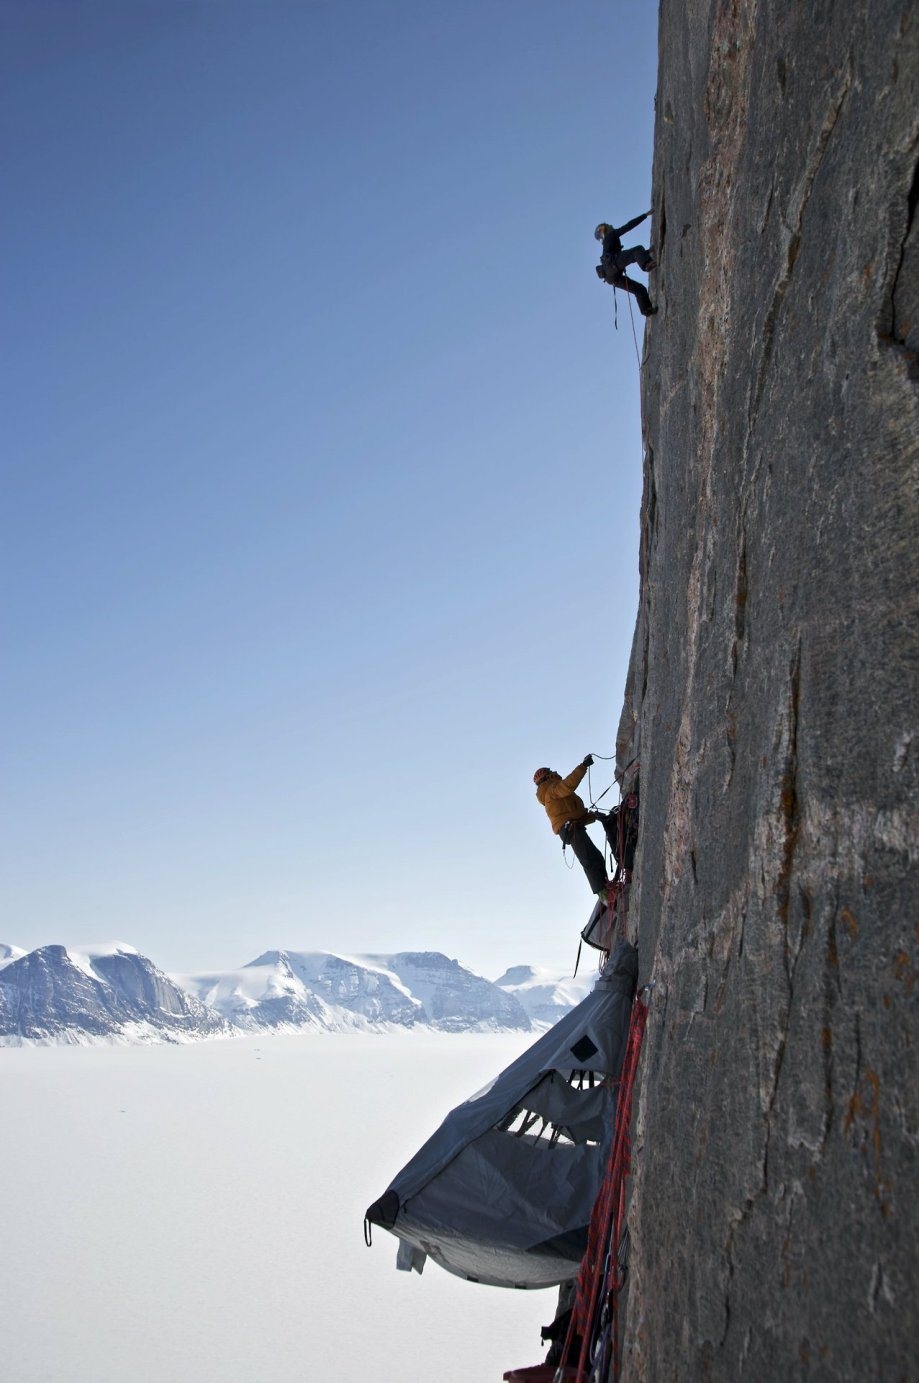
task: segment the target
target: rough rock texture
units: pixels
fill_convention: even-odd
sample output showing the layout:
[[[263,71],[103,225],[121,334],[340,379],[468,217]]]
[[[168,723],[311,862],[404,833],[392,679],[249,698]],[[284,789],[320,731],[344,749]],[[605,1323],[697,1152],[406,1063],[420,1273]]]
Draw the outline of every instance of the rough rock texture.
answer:
[[[919,99],[919,10],[907,0],[820,0],[779,6],[760,0],[662,0],[654,187],[658,315],[649,322],[643,371],[645,455],[640,608],[619,743],[621,766],[641,755],[642,823],[630,916],[646,977],[657,980],[643,1056],[631,1225],[633,1240],[625,1377],[631,1380],[908,1379],[919,1365],[917,1046],[919,912],[914,867],[917,845],[917,466],[919,462]]]

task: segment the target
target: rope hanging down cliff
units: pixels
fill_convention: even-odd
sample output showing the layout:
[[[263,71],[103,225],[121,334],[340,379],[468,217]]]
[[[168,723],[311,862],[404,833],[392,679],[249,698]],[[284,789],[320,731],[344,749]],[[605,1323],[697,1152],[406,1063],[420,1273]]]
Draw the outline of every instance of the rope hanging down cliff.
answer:
[[[619,1296],[625,1280],[624,1262],[626,1187],[631,1165],[631,1123],[634,1088],[648,1013],[651,984],[637,993],[633,1001],[627,1047],[621,1072],[614,1133],[608,1164],[592,1214],[587,1247],[578,1276],[577,1293],[555,1383],[616,1383],[620,1376],[621,1359],[619,1309]],[[576,1338],[581,1342],[575,1373],[568,1364]]]

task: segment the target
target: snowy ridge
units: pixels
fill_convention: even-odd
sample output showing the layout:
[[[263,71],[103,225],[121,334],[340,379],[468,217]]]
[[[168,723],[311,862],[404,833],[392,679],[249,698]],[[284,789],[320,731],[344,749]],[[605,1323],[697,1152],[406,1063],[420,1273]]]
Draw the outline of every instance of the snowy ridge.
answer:
[[[589,966],[576,977],[560,976],[556,973],[540,967],[523,965],[510,968],[495,983],[519,1002],[534,1025],[548,1027],[553,1025],[591,991],[598,977],[596,967]]]
[[[342,955],[324,952],[267,951],[241,970],[212,974],[176,976],[177,981],[189,993],[215,1009],[240,1028],[315,1026],[327,1031],[422,1026],[448,1031],[528,1030],[532,1024],[516,998],[442,954],[409,952],[388,955]]]
[[[586,993],[594,981],[589,975],[572,982],[532,966],[513,967],[495,984],[439,952],[405,952],[369,955],[269,950],[239,969],[169,976],[129,944],[114,941],[86,946],[48,945],[29,952],[9,944],[0,944],[0,1045],[179,1042],[258,1031],[380,1032],[429,1028],[445,1032],[525,1031],[553,1023]]]
[[[94,946],[66,947],[62,945],[45,946],[8,960],[0,971],[0,1045],[16,1045],[23,1041],[80,1044],[95,1040],[160,1041],[185,1041],[207,1036],[228,1035],[233,1029],[220,1015],[190,995],[133,948],[117,941]]]

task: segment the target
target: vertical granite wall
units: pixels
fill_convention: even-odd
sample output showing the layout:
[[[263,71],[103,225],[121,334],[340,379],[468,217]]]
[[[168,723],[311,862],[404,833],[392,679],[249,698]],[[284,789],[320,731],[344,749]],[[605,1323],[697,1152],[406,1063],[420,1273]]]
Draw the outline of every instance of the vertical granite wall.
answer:
[[[642,824],[631,910],[645,977],[657,980],[644,1051],[636,1142],[626,1379],[908,1379],[919,1376],[917,1053],[919,905],[913,868],[916,858],[919,400],[919,8],[909,0],[662,0],[653,206],[660,267],[651,282],[661,312],[649,322],[643,376],[645,455],[640,608],[619,741],[621,766],[641,755]]]

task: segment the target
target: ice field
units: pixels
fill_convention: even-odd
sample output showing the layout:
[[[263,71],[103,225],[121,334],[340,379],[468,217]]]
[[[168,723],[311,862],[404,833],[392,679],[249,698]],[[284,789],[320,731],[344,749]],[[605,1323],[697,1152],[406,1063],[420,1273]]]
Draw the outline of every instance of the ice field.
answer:
[[[0,1370],[4,1383],[351,1383],[499,1383],[504,1369],[542,1359],[538,1326],[552,1318],[556,1292],[516,1293],[464,1283],[428,1262],[422,1277],[395,1272],[396,1239],[377,1229],[370,1251],[362,1241],[362,1213],[452,1106],[483,1085],[532,1041],[534,1035],[405,1035],[276,1035],[175,1046],[13,1049],[0,1050],[0,1187],[2,1336]]]

